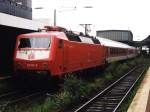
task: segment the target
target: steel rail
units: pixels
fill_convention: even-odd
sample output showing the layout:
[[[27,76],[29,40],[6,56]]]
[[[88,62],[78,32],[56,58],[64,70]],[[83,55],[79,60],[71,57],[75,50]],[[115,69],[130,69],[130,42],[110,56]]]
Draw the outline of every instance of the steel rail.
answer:
[[[16,94],[17,93],[22,92],[20,91],[13,91],[11,92],[10,92],[3,94],[0,95],[0,99],[4,97],[5,97]]]
[[[99,93],[91,99],[84,104],[76,110],[73,112],[78,112],[79,111],[84,107],[94,100],[106,91],[119,81],[122,79],[136,68],[135,66],[133,69],[132,69],[127,73],[116,81],[112,84]]]
[[[95,101],[98,97],[102,96],[103,94],[109,90],[114,86],[116,85],[127,76],[129,75],[130,76],[129,74],[133,72],[135,69],[136,71],[136,68],[140,67],[138,66],[136,67],[135,67],[132,69],[127,73],[112,84],[105,89],[99,93],[94,97],[85,103],[80,107],[76,110],[73,112],[81,112],[79,111],[85,112],[83,110],[85,109],[82,109],[87,107],[85,106],[87,106],[91,103]],[[140,75],[139,76],[134,83],[134,85],[133,83],[129,90],[118,104],[116,107],[116,109],[115,107],[113,112],[115,112],[118,108],[127,95],[134,86],[139,79],[142,75],[145,69],[140,73]],[[125,88],[121,88],[119,89],[123,89]]]
[[[0,77],[0,80],[5,80],[13,78],[15,76],[13,76],[9,75],[11,76],[6,76]]]
[[[122,99],[114,110],[113,112],[116,112],[117,110],[120,106],[124,100],[133,88],[137,82],[141,77],[143,74],[145,70],[146,69],[144,69],[136,80],[132,85],[126,94]]]
[[[16,103],[20,101],[25,100],[31,97],[42,94],[42,93],[46,93],[42,91],[43,92],[39,91],[41,92],[36,92],[22,97],[20,98],[16,98],[16,99],[11,101],[6,104],[9,105]]]
[[[8,106],[8,105],[12,105],[19,102],[27,99],[38,95],[45,94],[48,92],[46,91],[36,91],[38,92],[34,92],[30,94],[25,95],[21,97],[18,97],[12,100],[8,101],[3,104],[0,105],[1,108],[4,108]]]

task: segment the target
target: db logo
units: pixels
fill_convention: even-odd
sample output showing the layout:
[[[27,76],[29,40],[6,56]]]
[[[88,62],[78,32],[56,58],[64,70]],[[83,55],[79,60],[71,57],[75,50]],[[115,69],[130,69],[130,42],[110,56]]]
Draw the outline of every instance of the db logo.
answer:
[[[28,59],[34,59],[35,57],[36,56],[32,53],[28,55]]]

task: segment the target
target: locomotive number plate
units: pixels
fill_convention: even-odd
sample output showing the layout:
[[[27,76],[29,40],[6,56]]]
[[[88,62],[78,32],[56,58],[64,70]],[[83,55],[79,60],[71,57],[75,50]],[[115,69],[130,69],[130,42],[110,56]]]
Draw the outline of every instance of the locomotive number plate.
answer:
[[[37,67],[37,64],[27,64],[27,67]]]

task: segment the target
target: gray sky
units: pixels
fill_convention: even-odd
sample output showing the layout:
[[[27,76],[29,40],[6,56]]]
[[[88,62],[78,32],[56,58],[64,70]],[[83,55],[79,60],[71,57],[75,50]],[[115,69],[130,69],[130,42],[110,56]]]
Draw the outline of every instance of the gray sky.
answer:
[[[92,32],[92,34],[95,35],[95,31],[98,30],[110,30],[114,29],[121,30],[130,30],[132,31],[134,36],[134,40],[141,40],[145,38],[149,35],[150,35],[150,1],[148,0],[33,0],[33,18],[46,18],[50,19],[50,23],[52,26],[53,22],[53,12],[55,8],[57,11],[57,25],[65,27],[69,29],[75,30],[78,31],[83,31],[83,29],[79,24],[85,23],[89,23],[93,25],[91,26]],[[43,9],[35,10],[34,8],[37,7],[43,7]],[[84,8],[84,6],[91,6],[94,8]]]

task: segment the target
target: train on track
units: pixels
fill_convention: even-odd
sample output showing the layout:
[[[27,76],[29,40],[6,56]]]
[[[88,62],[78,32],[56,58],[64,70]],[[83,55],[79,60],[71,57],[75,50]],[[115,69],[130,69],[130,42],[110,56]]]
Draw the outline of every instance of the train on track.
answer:
[[[66,30],[65,28],[57,27],[46,26],[44,30],[46,31],[44,32],[37,32],[26,34],[22,34],[18,36],[16,42],[16,46],[14,56],[14,68],[15,72],[21,72],[26,71],[30,72],[47,73],[51,75],[52,76],[61,76],[66,73],[83,70],[90,68],[96,67],[100,67],[106,64],[106,63],[110,63],[116,61],[132,58],[138,55],[138,49],[135,48],[131,46],[118,42],[98,37],[85,36],[82,32],[78,34],[71,31]]]

